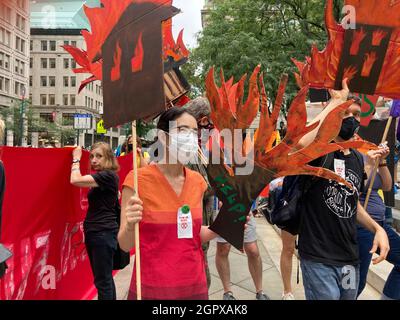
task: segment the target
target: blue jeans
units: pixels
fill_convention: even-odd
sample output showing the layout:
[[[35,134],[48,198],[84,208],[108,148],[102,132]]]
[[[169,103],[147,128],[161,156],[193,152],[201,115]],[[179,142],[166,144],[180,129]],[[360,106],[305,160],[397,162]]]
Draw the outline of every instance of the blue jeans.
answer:
[[[113,258],[117,248],[117,233],[114,231],[103,231],[101,232],[91,232],[85,233],[85,243],[90,263],[94,278],[94,283],[98,292],[98,300],[116,300],[116,290],[112,274],[113,270]]]
[[[399,300],[400,298],[400,236],[389,226],[386,223],[378,222],[385,230],[388,236],[390,248],[390,250],[386,259],[389,262],[394,265],[392,270],[388,277],[384,287],[383,293],[387,298]],[[361,264],[360,265],[360,284],[358,292],[359,296],[365,287],[367,276],[372,257],[372,256],[369,252],[373,246],[374,234],[367,230],[361,227],[358,227],[358,241]]]
[[[301,259],[301,266],[303,278],[303,283],[305,291],[306,300],[356,300],[359,281],[359,266],[347,266],[341,267],[315,262],[309,260]]]

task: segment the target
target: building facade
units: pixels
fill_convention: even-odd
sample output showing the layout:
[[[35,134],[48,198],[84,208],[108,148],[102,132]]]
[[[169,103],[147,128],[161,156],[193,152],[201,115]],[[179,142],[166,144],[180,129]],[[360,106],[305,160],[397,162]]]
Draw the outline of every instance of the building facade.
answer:
[[[207,23],[207,19],[209,15],[211,10],[213,9],[214,5],[214,0],[205,0],[205,3],[203,8],[201,11],[202,25],[203,29],[205,27]]]
[[[29,96],[29,42],[30,36],[29,13],[29,0],[1,0],[0,3],[0,108],[8,108],[14,106],[22,105],[22,99]],[[7,129],[7,145],[13,145],[13,132]]]
[[[97,123],[101,120],[103,112],[103,104],[102,87],[100,81],[92,82],[78,94],[78,90],[82,81],[90,76],[86,74],[75,74],[73,69],[78,67],[71,55],[62,48],[63,45],[72,45],[86,50],[84,39],[81,35],[80,29],[45,29],[31,28],[30,55],[30,76],[29,81],[31,89],[31,95],[32,107],[42,120],[67,129],[73,129],[74,114],[91,114],[91,130],[76,130],[76,136],[74,141],[62,141],[63,144],[76,143],[87,148],[97,141],[104,141],[111,144],[112,148],[117,147],[121,129],[116,128],[108,130],[106,134],[97,134]]]

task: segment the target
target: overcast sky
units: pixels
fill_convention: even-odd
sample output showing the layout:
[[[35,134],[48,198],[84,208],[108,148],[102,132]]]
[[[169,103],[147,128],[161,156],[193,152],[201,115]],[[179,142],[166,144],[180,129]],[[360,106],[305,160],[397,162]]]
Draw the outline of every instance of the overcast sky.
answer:
[[[56,28],[57,27],[78,27],[82,28],[87,27],[87,22],[77,14],[80,9],[85,2],[91,7],[99,5],[99,0],[31,0],[31,23],[32,27]],[[173,31],[176,38],[181,29],[184,29],[184,41],[188,48],[193,48],[196,44],[196,35],[201,29],[201,10],[204,5],[204,0],[173,0],[173,5],[183,11],[173,18]],[[80,13],[84,16],[83,12]]]
[[[173,25],[174,35],[176,36],[183,27],[184,29],[184,42],[189,48],[193,48],[196,44],[196,34],[202,29],[201,24],[201,10],[204,5],[204,0],[173,0],[173,5],[178,8],[182,10],[182,12],[173,18]]]

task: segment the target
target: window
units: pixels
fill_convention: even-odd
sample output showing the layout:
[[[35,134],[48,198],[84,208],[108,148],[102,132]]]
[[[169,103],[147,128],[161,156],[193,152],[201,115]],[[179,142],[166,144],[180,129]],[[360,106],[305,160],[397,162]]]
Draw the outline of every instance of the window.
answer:
[[[5,78],[5,89],[4,91],[8,93],[10,93],[10,79]]]
[[[10,41],[11,33],[6,29],[2,27],[0,27],[0,43],[4,44],[4,45],[8,46],[10,45]]]
[[[69,45],[69,41],[64,41],[64,45]]]
[[[74,114],[72,113],[63,113],[62,116],[62,125],[67,126],[72,126],[74,123]]]
[[[72,46],[76,47],[77,46],[77,42],[75,41],[71,41],[71,46]]]
[[[30,67],[32,70],[33,66],[33,59],[31,56],[30,61]]]
[[[69,102],[68,98],[69,96],[65,94],[63,96],[63,104],[64,106],[68,106]]]
[[[50,41],[50,51],[56,51],[56,41]]]
[[[40,113],[40,119],[43,121],[53,123],[54,121],[53,114],[51,113]]]
[[[46,41],[41,41],[41,50],[43,51],[47,51],[48,49],[48,42]]]
[[[49,60],[49,64],[51,69],[55,69],[56,67],[56,59],[54,58],[50,58]]]
[[[19,67],[20,61],[17,59],[15,59],[14,70],[14,72],[18,74],[19,72]]]
[[[75,106],[76,102],[76,96],[74,95],[70,95],[70,104],[71,106]]]
[[[15,90],[14,89],[14,94],[18,96],[20,92],[20,83],[16,81],[14,86]]]
[[[26,23],[25,19],[20,15],[17,12],[16,17],[16,24],[17,28],[18,28],[23,31],[25,31]]]
[[[33,85],[33,77],[31,76],[29,76],[29,86],[32,87]]]
[[[33,40],[30,40],[30,51],[33,51]]]
[[[24,53],[25,51],[25,45],[26,41],[17,36],[16,37],[15,48],[16,50]]]
[[[0,67],[4,68],[4,64],[5,60],[4,62],[5,56],[5,54],[1,52],[0,53]]]
[[[21,44],[21,38],[17,36],[16,35],[15,49],[19,51]]]
[[[69,67],[69,59],[65,58],[64,59],[64,69],[68,69]]]
[[[75,60],[73,59],[71,59],[71,68],[75,69],[76,67],[77,69],[77,65]]]
[[[69,78],[67,77],[63,77],[63,79],[64,87],[68,87],[69,85]]]
[[[41,79],[40,82],[41,80],[41,85],[42,87],[46,87],[47,85],[47,77],[45,76],[41,76],[40,79]]]
[[[76,87],[76,77],[71,77],[71,87]]]
[[[49,76],[49,83],[50,87],[55,87],[56,80],[55,76]]]
[[[46,58],[41,58],[41,68],[43,69],[47,69],[48,65],[48,59]]]
[[[49,105],[55,105],[55,95],[54,94],[50,94],[49,97]]]
[[[48,105],[47,104],[47,95],[41,94],[40,97],[40,101],[42,106]]]

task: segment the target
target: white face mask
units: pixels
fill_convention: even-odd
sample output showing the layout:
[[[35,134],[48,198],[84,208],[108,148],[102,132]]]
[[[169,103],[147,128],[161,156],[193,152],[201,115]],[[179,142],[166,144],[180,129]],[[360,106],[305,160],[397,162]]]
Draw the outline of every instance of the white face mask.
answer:
[[[169,148],[170,156],[178,160],[181,164],[185,164],[192,163],[197,159],[198,145],[198,137],[196,134],[189,132],[182,132],[180,133],[176,133],[170,134],[170,141]]]

